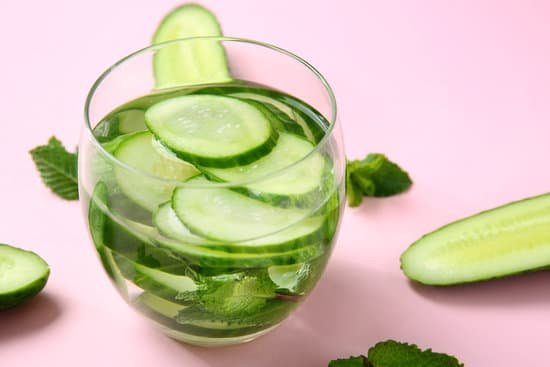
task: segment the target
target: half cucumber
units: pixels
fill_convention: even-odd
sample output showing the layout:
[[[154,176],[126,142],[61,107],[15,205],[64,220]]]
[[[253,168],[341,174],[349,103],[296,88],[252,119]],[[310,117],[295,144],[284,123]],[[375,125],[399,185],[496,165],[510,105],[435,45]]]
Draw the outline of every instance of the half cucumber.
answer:
[[[165,88],[198,83],[218,83],[231,81],[225,51],[220,41],[205,39],[195,39],[163,46],[154,56],[154,71],[156,88]],[[153,44],[184,38],[203,36],[222,36],[221,28],[214,14],[198,4],[186,4],[173,10],[162,20],[153,37]]]
[[[247,103],[234,98],[211,95],[187,95],[165,100],[154,105],[147,110],[145,116],[146,125],[159,141],[173,151],[181,158],[191,163],[208,167],[231,167],[250,163],[270,152],[276,144],[278,134],[272,127],[270,121],[255,107]]]
[[[140,132],[129,135],[120,143],[113,154],[116,158],[127,165],[152,176],[159,177],[159,179],[144,176],[133,172],[124,167],[114,166],[115,176],[119,187],[126,196],[139,205],[150,211],[155,211],[160,204],[170,199],[174,186],[161,180],[166,179],[184,181],[198,174],[195,167],[164,152],[155,146],[154,136],[148,132]]]
[[[47,263],[35,253],[18,248],[3,244],[0,244],[0,310],[13,307],[34,296],[40,292],[44,287],[48,279],[50,271]]]
[[[411,245],[401,256],[401,268],[411,280],[430,285],[450,285],[485,280],[550,267],[550,193],[544,195],[515,202],[454,222],[426,235]]]

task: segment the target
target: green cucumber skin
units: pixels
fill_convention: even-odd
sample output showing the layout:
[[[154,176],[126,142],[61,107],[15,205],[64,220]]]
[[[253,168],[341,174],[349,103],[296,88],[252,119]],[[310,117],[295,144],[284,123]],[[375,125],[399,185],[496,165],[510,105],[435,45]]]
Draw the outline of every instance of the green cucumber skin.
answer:
[[[12,292],[0,294],[0,310],[3,310],[15,307],[16,306],[37,295],[45,286],[48,280],[50,272],[48,270],[47,274],[24,287]]]
[[[550,270],[550,264],[529,269],[525,269],[502,274],[483,276],[475,279],[444,282],[427,282],[419,279],[409,274],[407,270],[407,255],[423,244],[423,241],[432,235],[446,230],[456,225],[496,211],[506,210],[512,208],[517,204],[518,204],[539,199],[546,199],[550,198],[550,193],[543,194],[511,202],[497,207],[482,211],[470,216],[454,221],[424,235],[419,239],[411,244],[404,253],[400,256],[400,268],[408,278],[412,281],[423,285],[440,287],[457,286],[485,281],[505,278],[518,275],[530,273],[543,270]]]
[[[175,154],[179,158],[196,166],[219,168],[229,168],[249,164],[270,153],[276,145],[279,134],[275,129],[271,129],[271,135],[264,143],[248,150],[237,155],[223,157],[221,158],[200,156],[187,152],[176,150],[164,144],[156,132],[147,124],[149,130],[153,133],[160,143]]]

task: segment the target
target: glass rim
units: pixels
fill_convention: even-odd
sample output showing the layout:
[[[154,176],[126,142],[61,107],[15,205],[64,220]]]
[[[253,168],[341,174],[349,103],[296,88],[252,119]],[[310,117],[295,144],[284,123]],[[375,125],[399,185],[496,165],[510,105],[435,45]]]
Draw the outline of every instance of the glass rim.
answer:
[[[331,86],[322,74],[310,63],[294,53],[272,44],[252,39],[235,37],[219,36],[199,36],[197,37],[186,37],[150,45],[128,54],[117,61],[103,71],[93,84],[86,97],[84,109],[85,130],[96,149],[110,161],[133,174],[146,177],[147,179],[159,181],[166,184],[175,185],[179,187],[208,188],[221,188],[247,185],[265,180],[278,175],[290,169],[311,157],[325,146],[332,136],[337,124],[337,108],[336,99]],[[315,144],[314,149],[303,157],[292,163],[254,178],[240,181],[222,182],[211,182],[200,184],[160,177],[127,164],[114,156],[111,152],[107,151],[94,134],[90,119],[90,106],[97,90],[104,80],[114,71],[126,62],[136,57],[162,48],[169,45],[193,40],[207,40],[225,42],[236,42],[250,44],[263,47],[287,56],[300,63],[316,76],[324,88],[328,96],[330,104],[330,115],[328,128],[325,134],[317,144]],[[190,86],[209,85],[205,84],[190,84]]]

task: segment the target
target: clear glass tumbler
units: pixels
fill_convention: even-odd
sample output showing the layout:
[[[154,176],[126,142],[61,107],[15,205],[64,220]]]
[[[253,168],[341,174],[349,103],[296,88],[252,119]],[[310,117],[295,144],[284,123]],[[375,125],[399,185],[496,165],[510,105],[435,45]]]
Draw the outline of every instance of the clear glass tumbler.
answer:
[[[180,341],[205,346],[236,344],[252,340],[279,325],[310,292],[323,272],[335,240],[343,207],[345,160],[341,130],[336,118],[336,104],[332,90],[321,74],[305,60],[283,49],[257,41],[219,37],[199,37],[173,41],[144,48],[118,61],[101,75],[90,90],[85,107],[85,119],[79,149],[79,189],[86,222],[101,263],[120,294],[131,307],[152,321],[166,334]],[[159,137],[147,130],[150,107],[168,100],[179,102],[190,95],[229,98],[263,113],[278,137],[271,151],[253,162],[234,167],[206,167],[182,161]],[[190,63],[202,69],[201,80],[158,86],[158,55],[171,49],[183,54],[187,62],[171,65],[177,72],[190,74]],[[201,67],[207,62],[202,51],[211,47],[222,49],[230,79],[218,80],[216,68]],[[203,98],[198,113],[214,119],[226,113]],[[210,139],[215,143],[225,132],[216,130]]]

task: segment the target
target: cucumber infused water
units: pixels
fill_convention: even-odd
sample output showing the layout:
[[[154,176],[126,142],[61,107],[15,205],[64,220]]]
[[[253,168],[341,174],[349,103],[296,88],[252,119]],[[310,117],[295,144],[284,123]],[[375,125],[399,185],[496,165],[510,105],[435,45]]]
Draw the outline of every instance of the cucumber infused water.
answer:
[[[329,149],[319,149],[322,143],[330,142],[330,123],[314,108],[302,100],[275,89],[244,81],[231,82],[158,90],[116,107],[95,125],[93,134],[105,155],[86,159],[89,173],[95,183],[80,190],[86,202],[90,232],[103,265],[119,292],[131,305],[161,326],[168,335],[187,342],[203,345],[222,345],[250,340],[278,325],[311,290],[319,278],[329,257],[340,215],[342,198],[341,165]]]

